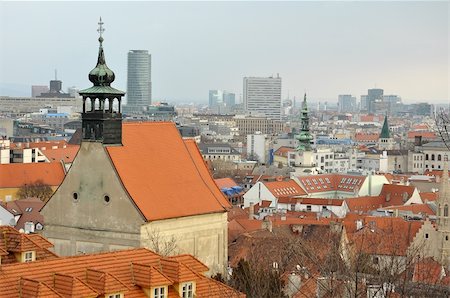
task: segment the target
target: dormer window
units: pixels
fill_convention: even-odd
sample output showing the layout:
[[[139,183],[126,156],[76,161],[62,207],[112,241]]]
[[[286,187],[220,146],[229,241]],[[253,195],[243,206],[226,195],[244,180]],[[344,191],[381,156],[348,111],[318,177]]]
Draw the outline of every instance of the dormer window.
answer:
[[[124,295],[121,293],[113,293],[115,294],[110,294],[106,296],[109,298],[124,298]]]
[[[194,291],[193,284],[192,282],[188,282],[186,283],[182,283],[181,286],[181,297],[186,298],[193,298],[194,296]]]
[[[164,287],[157,287],[153,289],[153,296],[150,297],[154,298],[165,298],[167,297],[166,292],[167,294],[167,290],[166,287],[162,286]]]
[[[30,262],[35,261],[35,252],[33,251],[27,251],[29,252],[24,252],[23,255],[23,262]]]

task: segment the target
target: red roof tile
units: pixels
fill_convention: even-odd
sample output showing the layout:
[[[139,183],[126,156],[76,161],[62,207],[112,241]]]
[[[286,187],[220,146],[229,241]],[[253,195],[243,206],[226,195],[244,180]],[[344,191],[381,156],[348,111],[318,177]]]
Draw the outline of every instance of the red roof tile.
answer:
[[[57,161],[55,162],[63,161],[66,163],[72,163],[74,159],[77,154],[80,147],[79,145],[72,145],[74,146],[70,146],[63,148],[51,149],[43,150],[42,153],[47,157],[50,162],[52,162]]]
[[[436,201],[438,197],[438,192],[420,192],[419,194],[421,198],[424,203],[427,202]]]
[[[296,151],[294,148],[282,146],[274,152],[274,155],[284,157],[288,157],[288,153]]]
[[[333,191],[352,192],[356,192],[359,190],[366,178],[365,176],[361,176],[341,174],[322,174],[320,175],[302,176],[298,178],[302,184],[305,190],[309,193],[313,193]]]
[[[135,203],[147,220],[155,220],[209,213],[224,212],[231,206],[218,188],[211,177],[196,146],[195,142],[188,140],[184,142],[174,124],[175,123],[153,122],[149,123],[129,123],[123,124],[123,136],[122,140],[123,146],[107,146],[107,150],[120,178],[126,189]]]
[[[412,205],[403,206],[405,205],[397,206],[389,206],[384,208],[384,209],[389,210],[393,210],[408,211],[412,213],[413,214],[422,214],[430,216],[431,215],[435,215],[436,213],[430,207],[428,204],[410,204]]]
[[[394,217],[368,217],[363,217],[363,228],[358,230],[347,228],[348,222],[346,226],[346,230],[353,246],[359,251],[371,254],[384,255],[392,255],[401,256],[405,255],[415,236],[423,224],[423,221],[407,221],[402,218]]]
[[[287,181],[279,181],[267,182],[263,182],[264,184],[273,195],[278,198],[282,197],[297,196],[302,196],[307,194],[304,189],[297,184],[294,180],[291,180]]]
[[[60,162],[53,162],[51,163],[22,163],[4,164],[0,164],[0,188],[19,188],[24,185],[34,183],[39,180],[43,182],[43,184],[51,186],[59,186],[63,180],[65,175],[64,168]]]
[[[136,263],[155,268],[154,273],[166,270],[180,281],[188,279],[197,283],[197,297],[222,297],[219,293],[227,293],[229,297],[243,297],[241,294],[194,271],[194,267],[188,268],[186,264],[192,262],[192,258],[189,262],[186,257],[180,256],[182,261],[178,262],[175,258],[164,258],[144,248],[119,251],[60,258],[51,260],[7,265],[3,265],[0,274],[0,298],[18,297],[18,290],[17,286],[20,278],[24,278],[48,285],[63,296],[78,297],[89,296],[96,297],[100,294],[90,285],[95,283],[89,283],[90,278],[86,278],[86,273],[89,268],[101,273],[105,273],[124,284],[128,289],[124,291],[126,298],[142,298],[147,297],[142,288],[134,283],[132,269]],[[173,288],[169,286],[169,293],[175,294]],[[164,272],[163,278],[168,278],[168,274]],[[174,295],[168,297],[179,297]]]
[[[39,223],[43,224],[44,220],[43,216],[39,212],[45,203],[37,198],[25,198],[27,199],[22,199],[8,202],[4,202],[3,204],[7,210],[11,212],[14,216],[21,215],[15,226],[16,229],[24,228],[25,223],[28,222]]]
[[[215,183],[216,183],[218,188],[220,189],[225,188],[230,188],[234,186],[238,186],[238,184],[231,178],[220,178],[218,179],[214,179]]]
[[[433,140],[437,138],[437,136],[434,132],[428,131],[411,131],[407,133],[407,138],[409,139],[413,139],[417,136],[421,136],[423,140],[424,139],[429,140]]]

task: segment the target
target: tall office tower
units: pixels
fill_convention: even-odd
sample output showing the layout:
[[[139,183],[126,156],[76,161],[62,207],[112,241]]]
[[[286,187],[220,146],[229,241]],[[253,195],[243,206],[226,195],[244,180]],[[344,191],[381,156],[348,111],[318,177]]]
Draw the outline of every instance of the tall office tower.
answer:
[[[215,112],[216,114],[219,106],[220,105],[222,105],[223,101],[223,91],[221,90],[209,90],[209,108]]]
[[[367,100],[366,108],[367,108],[368,113],[373,113],[375,112],[374,105],[375,101],[379,100],[382,101],[383,99],[383,89],[368,89]]]
[[[354,112],[356,109],[356,97],[354,97],[350,95],[339,95],[338,98],[338,112],[342,113],[347,112]]]
[[[223,93],[223,101],[226,106],[230,109],[232,109],[235,105],[235,95],[236,94],[225,91]]]
[[[272,77],[262,78],[264,77],[244,77],[243,84],[244,109],[248,114],[262,115],[274,120],[281,120],[281,79],[278,75],[276,78]]]
[[[130,50],[128,53],[128,63],[127,86],[127,104],[124,110],[128,113],[141,113],[146,110],[149,105],[151,105],[152,96],[151,87],[151,55],[149,55],[147,50]]]
[[[231,113],[235,105],[235,95],[236,94],[225,91],[219,90],[209,90],[209,107],[212,112],[218,114],[227,114]]]

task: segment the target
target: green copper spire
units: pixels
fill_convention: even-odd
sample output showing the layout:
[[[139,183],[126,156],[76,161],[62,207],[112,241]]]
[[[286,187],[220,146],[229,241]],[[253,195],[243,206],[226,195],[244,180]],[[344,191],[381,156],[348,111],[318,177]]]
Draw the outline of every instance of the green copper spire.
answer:
[[[115,79],[115,74],[106,64],[105,56],[103,48],[103,42],[104,40],[102,36],[103,32],[105,31],[101,17],[98,23],[99,27],[97,30],[99,33],[99,49],[97,63],[94,69],[90,70],[88,78],[93,84],[93,86],[87,89],[80,91],[80,95],[87,94],[113,94],[124,95],[125,93],[110,86]]]
[[[311,150],[311,146],[310,143],[313,138],[309,130],[309,118],[306,97],[306,93],[305,93],[301,111],[301,129],[300,133],[296,137],[299,142],[299,144],[297,148],[298,151],[307,151]]]
[[[385,139],[390,138],[390,134],[388,122],[388,117],[386,114],[384,121],[380,136],[379,138],[381,139],[381,138]]]

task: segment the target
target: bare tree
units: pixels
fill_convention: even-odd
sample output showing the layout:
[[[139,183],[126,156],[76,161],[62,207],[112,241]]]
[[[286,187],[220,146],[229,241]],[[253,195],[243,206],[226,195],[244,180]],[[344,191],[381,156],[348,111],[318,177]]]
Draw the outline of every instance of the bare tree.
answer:
[[[23,185],[18,191],[16,195],[20,198],[18,199],[33,198],[38,198],[43,201],[45,201],[49,199],[53,193],[53,192],[52,188],[48,185],[44,184],[42,180],[38,180],[32,183]]]
[[[148,238],[146,247],[160,255],[165,256],[174,255],[178,254],[178,248],[176,239],[174,235],[166,236],[161,233],[159,229],[150,227],[146,227],[145,230],[147,234]]]

